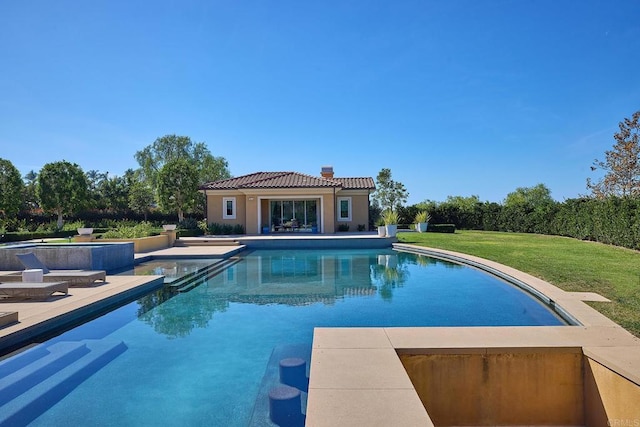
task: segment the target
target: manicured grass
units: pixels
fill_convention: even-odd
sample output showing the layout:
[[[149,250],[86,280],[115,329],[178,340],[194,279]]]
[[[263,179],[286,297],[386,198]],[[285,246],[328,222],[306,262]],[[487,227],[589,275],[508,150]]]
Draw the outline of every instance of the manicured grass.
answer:
[[[622,248],[561,237],[530,234],[471,231],[456,231],[456,234],[434,233],[398,233],[399,242],[455,251],[477,256],[507,265],[542,279],[567,291],[595,292],[610,299],[612,303],[587,303],[640,338],[640,252]]]

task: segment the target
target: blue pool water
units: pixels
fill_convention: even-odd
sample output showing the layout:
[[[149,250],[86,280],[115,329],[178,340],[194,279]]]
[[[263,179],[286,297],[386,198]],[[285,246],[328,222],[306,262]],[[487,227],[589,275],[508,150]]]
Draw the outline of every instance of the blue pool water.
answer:
[[[30,424],[36,426],[86,425],[105,426],[183,425],[188,426],[270,426],[266,393],[277,381],[277,360],[285,356],[309,356],[314,326],[451,326],[560,325],[564,323],[534,298],[509,284],[475,269],[432,258],[388,250],[274,251],[255,251],[238,263],[186,293],[172,294],[167,290],[156,292],[41,344],[51,349],[56,343],[79,342],[118,348],[114,354],[96,370]],[[0,413],[11,408],[11,402],[0,408]]]

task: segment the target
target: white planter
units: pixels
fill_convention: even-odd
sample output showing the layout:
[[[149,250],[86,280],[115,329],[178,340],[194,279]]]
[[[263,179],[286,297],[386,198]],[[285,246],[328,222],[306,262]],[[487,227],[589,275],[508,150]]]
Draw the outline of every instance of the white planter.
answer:
[[[397,267],[398,261],[398,256],[396,255],[386,255],[386,258],[385,267],[393,269]]]
[[[385,237],[386,235],[386,231],[385,226],[378,226],[378,236],[381,237]]]
[[[416,230],[421,233],[424,232],[428,231],[427,230],[428,223],[417,223],[416,226]]]
[[[387,237],[395,237],[397,232],[397,224],[396,224],[385,225],[386,229],[386,233]]]
[[[82,236],[91,235],[93,232],[93,228],[77,228],[77,231],[79,235],[84,235]]]
[[[167,225],[163,225],[163,230],[166,231],[174,231],[176,228],[176,224],[165,224]]]

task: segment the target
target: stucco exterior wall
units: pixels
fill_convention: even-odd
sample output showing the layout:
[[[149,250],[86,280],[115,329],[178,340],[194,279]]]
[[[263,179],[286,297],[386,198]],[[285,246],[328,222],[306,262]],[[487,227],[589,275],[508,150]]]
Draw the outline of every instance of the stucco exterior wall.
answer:
[[[244,224],[245,230],[247,234],[259,234],[258,207],[258,197],[252,195],[248,195],[243,198],[244,203],[242,208],[244,212]]]
[[[337,227],[335,219],[336,217],[336,211],[335,200],[333,195],[324,195],[323,200],[322,206],[323,212],[324,224],[322,224],[322,233],[334,233]]]
[[[351,198],[351,205],[352,209],[351,216],[351,221],[345,221],[337,220],[336,225],[336,232],[338,225],[345,224],[349,225],[349,232],[358,231],[358,225],[365,225],[365,231],[368,231],[368,217],[369,201],[368,194],[357,193],[342,191],[335,195],[337,200],[342,197],[347,197]]]
[[[585,356],[585,417],[587,426],[640,426],[640,386],[604,366]]]
[[[563,352],[501,353],[400,355],[401,360],[416,390],[435,425],[442,426],[469,425],[483,426],[496,425],[584,425],[583,383],[582,370],[582,353],[577,350],[567,353]]]
[[[222,196],[207,196],[207,220],[208,224],[216,223],[220,223],[222,219]]]
[[[108,242],[119,243],[128,242],[133,243],[134,249],[134,253],[142,253],[164,249],[170,247],[170,237],[166,234],[162,234],[157,236],[152,236],[140,238],[130,239],[100,239],[101,242]]]
[[[246,196],[241,193],[228,193],[230,194],[212,195],[207,195],[207,220],[208,224],[216,223],[233,225],[240,224],[247,228],[246,220],[247,210],[247,203]],[[236,215],[235,219],[223,219],[223,199],[227,197],[234,197],[236,200]]]

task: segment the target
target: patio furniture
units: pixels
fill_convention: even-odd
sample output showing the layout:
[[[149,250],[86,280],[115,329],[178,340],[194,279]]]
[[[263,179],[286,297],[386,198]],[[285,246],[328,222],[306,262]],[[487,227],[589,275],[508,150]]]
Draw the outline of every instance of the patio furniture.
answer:
[[[35,254],[30,252],[23,254],[16,254],[16,256],[26,269],[41,269],[43,272],[43,278],[44,282],[56,282],[63,281],[68,282],[70,286],[75,286],[90,285],[98,280],[106,282],[106,271],[102,270],[51,270],[38,259]],[[22,272],[16,272],[0,276],[0,281],[5,282],[16,282],[22,280]]]
[[[8,325],[19,322],[18,321],[18,312],[14,311],[8,311],[4,312],[0,312],[0,328],[2,328]]]
[[[299,224],[297,220],[295,219],[290,220],[292,221],[288,221],[283,224],[284,231],[292,231],[292,232],[299,228]]]
[[[29,298],[46,299],[50,297],[53,293],[58,292],[68,295],[68,283],[61,281],[59,282],[24,282],[0,283],[0,296],[15,298]]]
[[[42,269],[27,269],[23,271],[22,272],[22,281],[25,282],[43,282],[43,279],[44,273]]]

